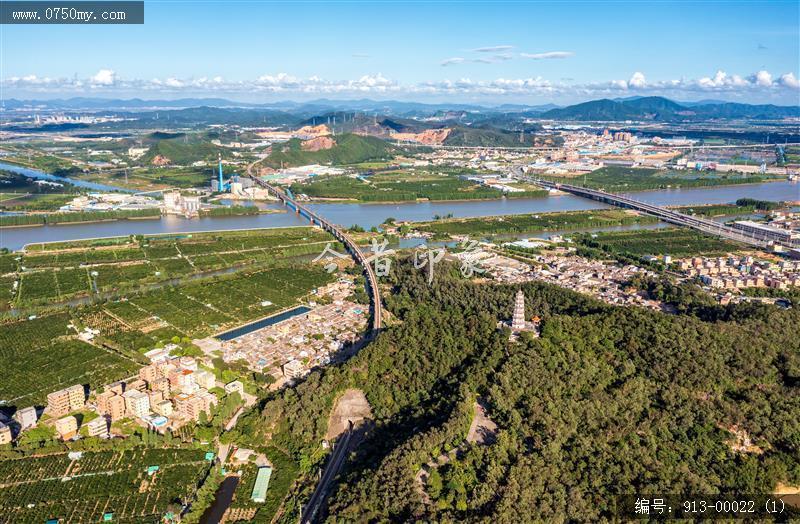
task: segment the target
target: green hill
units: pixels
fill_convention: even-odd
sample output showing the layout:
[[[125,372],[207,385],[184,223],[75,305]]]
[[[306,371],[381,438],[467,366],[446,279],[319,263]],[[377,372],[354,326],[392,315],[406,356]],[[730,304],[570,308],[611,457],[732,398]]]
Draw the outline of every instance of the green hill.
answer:
[[[541,118],[560,120],[603,121],[632,120],[677,121],[686,121],[727,118],[780,118],[800,116],[800,108],[769,105],[755,105],[731,103],[716,103],[685,106],[663,97],[652,96],[617,100],[602,99],[551,110],[541,114]]]
[[[452,146],[477,147],[521,147],[525,145],[519,141],[519,133],[481,127],[477,128],[462,126],[454,126],[442,144]]]
[[[196,138],[177,137],[158,140],[152,144],[140,161],[146,164],[150,164],[158,156],[169,159],[172,165],[187,165],[200,160],[214,160],[221,153],[225,156],[224,148],[216,146],[207,141]]]
[[[351,164],[370,161],[390,160],[397,149],[385,141],[375,137],[350,134],[345,134],[340,136],[332,137],[336,144],[329,149],[325,149],[317,151],[303,151],[302,146],[302,141],[298,139],[293,139],[283,144],[273,146],[273,152],[265,159],[264,164],[273,168],[288,167],[312,164],[329,164],[338,165]]]

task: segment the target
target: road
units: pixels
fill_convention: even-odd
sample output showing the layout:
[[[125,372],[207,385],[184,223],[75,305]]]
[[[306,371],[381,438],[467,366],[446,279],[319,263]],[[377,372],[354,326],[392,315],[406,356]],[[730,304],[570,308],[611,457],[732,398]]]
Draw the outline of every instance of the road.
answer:
[[[794,247],[782,241],[772,238],[768,238],[766,234],[748,233],[719,222],[682,213],[643,202],[624,196],[574,185],[554,182],[534,177],[531,181],[546,188],[562,191],[586,198],[595,200],[619,207],[631,209],[652,215],[666,222],[681,226],[689,227],[705,233],[725,238],[760,248],[765,248],[775,244],[780,244],[786,247]]]
[[[327,498],[333,480],[339,472],[348,454],[353,435],[353,425],[350,421],[350,427],[336,442],[333,452],[318,484],[308,503],[303,509],[301,520],[301,524],[309,524],[313,523],[319,514],[320,509]]]
[[[382,326],[382,306],[377,278],[371,263],[371,259],[364,255],[360,248],[353,239],[337,226],[308,208],[297,202],[291,194],[256,177],[251,175],[256,184],[265,189],[285,205],[293,209],[298,213],[331,234],[343,244],[356,263],[362,266],[366,279],[367,289],[370,299],[372,323],[372,336],[379,332]]]

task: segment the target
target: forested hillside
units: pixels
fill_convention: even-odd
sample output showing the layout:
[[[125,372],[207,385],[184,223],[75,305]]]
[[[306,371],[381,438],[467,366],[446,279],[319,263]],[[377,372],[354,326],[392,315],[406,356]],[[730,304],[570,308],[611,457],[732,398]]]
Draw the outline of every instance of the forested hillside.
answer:
[[[316,372],[295,388],[284,391],[246,418],[240,439],[268,439],[295,457],[303,472],[312,472],[325,455],[320,445],[334,400],[346,387],[361,387],[371,405],[376,425],[330,496],[329,513],[345,520],[402,522],[412,520],[521,522],[521,515],[542,520],[596,521],[614,516],[613,494],[654,493],[771,493],[777,483],[800,485],[800,343],[796,336],[800,311],[756,306],[702,317],[738,319],[710,322],[691,314],[669,315],[636,308],[611,307],[557,287],[535,283],[524,284],[528,315],[543,316],[542,336],[513,343],[496,326],[497,318],[509,318],[516,287],[469,283],[441,265],[432,286],[427,283],[424,272],[402,263],[393,274],[394,293],[386,294],[387,305],[399,321],[345,365]],[[499,431],[491,446],[464,442],[477,395],[482,396]],[[282,518],[292,522],[314,483],[314,476],[298,484]],[[416,478],[422,465],[445,453],[448,457],[422,486]]]

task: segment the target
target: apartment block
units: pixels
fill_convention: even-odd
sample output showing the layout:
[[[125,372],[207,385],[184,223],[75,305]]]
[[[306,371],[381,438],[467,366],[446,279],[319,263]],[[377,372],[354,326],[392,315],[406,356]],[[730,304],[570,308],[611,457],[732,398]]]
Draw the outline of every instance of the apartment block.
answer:
[[[54,417],[59,417],[77,409],[81,409],[85,404],[85,391],[83,385],[74,385],[74,386],[50,393],[47,397],[47,409],[49,414]]]
[[[168,379],[164,377],[160,377],[151,382],[148,383],[151,390],[154,391],[161,391],[165,399],[170,395],[170,384]]]
[[[137,390],[126,391],[123,395],[125,401],[125,408],[128,415],[139,418],[143,418],[149,414],[150,408],[149,398],[147,394]]]
[[[35,426],[37,422],[38,418],[37,412],[34,406],[24,408],[16,411],[13,417],[20,425],[21,430],[25,430]]]
[[[63,440],[67,440],[73,438],[77,434],[78,428],[77,419],[73,416],[67,416],[56,420],[54,425],[56,431]]]
[[[173,407],[172,403],[168,400],[162,400],[152,406],[154,412],[165,417],[170,417],[173,413]]]
[[[100,416],[87,423],[87,429],[88,435],[94,437],[103,436],[107,436],[109,428],[108,425],[108,421],[105,416]]]
[[[216,379],[213,373],[205,370],[199,370],[194,373],[194,380],[200,387],[208,390],[213,388],[216,384]]]
[[[0,422],[0,445],[9,444],[12,440],[12,435],[10,426]]]
[[[121,395],[116,395],[108,400],[108,409],[107,414],[110,418],[112,422],[122,419],[126,416],[126,403],[124,397]]]
[[[151,364],[140,369],[138,373],[139,379],[146,381],[149,385],[161,376],[157,366],[155,364]]]

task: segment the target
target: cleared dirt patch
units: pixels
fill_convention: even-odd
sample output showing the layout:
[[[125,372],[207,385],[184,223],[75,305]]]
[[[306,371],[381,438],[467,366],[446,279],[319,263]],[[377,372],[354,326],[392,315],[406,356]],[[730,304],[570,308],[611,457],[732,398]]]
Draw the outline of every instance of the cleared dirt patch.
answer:
[[[349,422],[352,422],[354,426],[358,426],[362,421],[371,419],[372,415],[370,406],[363,392],[358,389],[348,389],[344,393],[336,402],[335,406],[328,423],[328,430],[326,436],[326,440],[332,440],[347,430]]]
[[[482,399],[478,399],[474,405],[474,415],[467,437],[468,442],[488,445],[495,441],[497,426],[488,416],[486,412],[486,405]]]

